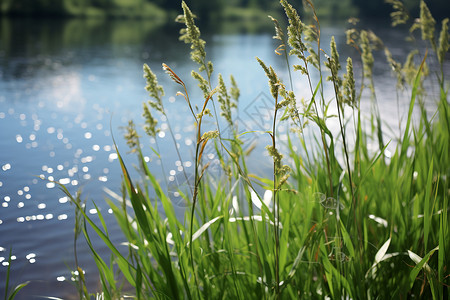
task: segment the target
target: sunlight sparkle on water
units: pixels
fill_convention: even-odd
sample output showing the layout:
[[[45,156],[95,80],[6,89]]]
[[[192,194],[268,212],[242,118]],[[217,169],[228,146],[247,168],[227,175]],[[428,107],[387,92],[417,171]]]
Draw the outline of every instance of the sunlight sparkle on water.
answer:
[[[68,178],[63,178],[59,180],[59,183],[65,185],[66,185],[70,183],[70,179]]]
[[[118,157],[117,153],[111,153],[110,155],[109,153],[108,161],[111,162],[112,162],[116,159],[118,159]]]
[[[3,164],[2,169],[3,171],[7,171],[11,169],[11,164],[8,163],[4,165]]]
[[[67,214],[62,214],[58,216],[57,219],[60,220],[65,220],[69,217],[68,216]]]

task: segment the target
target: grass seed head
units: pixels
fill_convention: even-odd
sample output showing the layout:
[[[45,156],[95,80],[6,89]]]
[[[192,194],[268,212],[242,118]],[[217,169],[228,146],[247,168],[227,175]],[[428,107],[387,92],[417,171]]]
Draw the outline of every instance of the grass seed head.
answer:
[[[151,106],[157,110],[161,112],[162,112],[163,108],[162,102],[162,98],[164,95],[164,91],[162,86],[158,84],[157,78],[150,68],[147,64],[144,64],[143,66],[144,76],[145,80],[146,78],[146,84],[145,89],[149,92],[150,98],[151,96],[154,100],[155,101],[151,101]]]
[[[205,109],[201,112],[196,115],[197,119],[201,119],[203,116],[208,115],[208,116],[213,117],[211,113],[210,109],[207,108]]]
[[[268,17],[273,21],[275,30],[275,36],[273,36],[273,39],[277,39],[284,43],[284,33],[280,25],[279,24],[278,20],[269,15]]]
[[[357,106],[356,101],[356,94],[355,81],[354,77],[352,59],[348,56],[346,68],[347,73],[345,74],[344,75],[344,85],[343,83],[344,91],[344,103],[345,103],[354,108],[358,107]]]
[[[384,50],[387,62],[389,63],[394,74],[396,75],[397,79],[397,88],[403,90],[405,87],[405,80],[402,71],[402,67],[401,63],[396,61],[392,56],[392,54],[386,46]]]
[[[402,1],[396,0],[385,0],[385,2],[392,5],[393,10],[390,14],[392,22],[392,26],[394,27],[401,24],[405,24],[409,18],[409,15]]]
[[[139,146],[139,136],[136,130],[134,122],[131,119],[128,123],[128,124],[125,129],[126,129],[126,133],[125,133],[124,137],[132,153],[137,151],[137,150]]]
[[[305,60],[304,52],[308,49],[305,45],[302,40],[302,34],[305,27],[300,18],[295,8],[294,8],[285,0],[281,0],[280,2],[284,9],[289,22],[288,31],[288,42],[292,49],[290,52],[290,55],[297,55],[300,59]]]
[[[351,28],[351,29],[346,30],[346,44],[351,46],[355,48],[358,48],[357,42],[358,38],[359,37],[358,32],[355,28]]]
[[[449,19],[447,18],[442,21],[442,26],[439,39],[438,58],[441,65],[444,63],[445,56],[446,54],[449,50],[449,38],[448,25]]]
[[[235,102],[233,103],[233,107],[237,107],[237,103],[240,96],[240,91],[234,77],[231,74],[230,76],[231,86],[230,90],[230,94],[232,98]]]
[[[210,131],[204,132],[201,138],[202,142],[203,141],[216,138],[219,136],[219,131],[217,130],[212,130],[214,131]]]
[[[148,136],[149,135],[151,137],[155,137],[156,135],[160,130],[157,128],[156,127],[158,122],[157,121],[152,115],[146,103],[143,103],[143,116],[145,120],[145,124],[144,129]]]
[[[309,55],[306,58],[307,62],[311,64],[317,69],[319,69],[320,68],[319,57],[317,53],[312,47],[308,47],[307,52],[308,50]]]
[[[339,56],[336,45],[334,36],[331,37],[330,48],[331,52],[331,56],[330,58],[327,54],[328,61],[325,62],[325,64],[331,71],[332,75],[328,77],[327,78],[328,81],[333,81],[336,85],[338,88],[342,86],[342,80],[338,75],[338,73],[341,68],[341,66],[339,60]]]
[[[425,40],[429,40],[433,45],[434,43],[434,39],[435,39],[434,35],[436,22],[424,1],[422,0],[420,3],[420,26],[422,34],[422,39]]]
[[[198,81],[198,85],[199,87],[202,91],[205,99],[206,99],[209,97],[210,93],[209,82],[201,75],[193,70],[191,72],[191,76]]]
[[[199,72],[206,71],[209,79],[210,75],[211,76],[213,69],[212,63],[210,62],[206,63],[206,55],[205,46],[206,42],[200,38],[201,34],[199,28],[195,24],[194,18],[195,16],[191,11],[184,1],[182,3],[183,13],[183,17],[178,17],[177,20],[184,22],[186,27],[185,30],[180,31],[180,39],[186,43],[191,44],[191,59],[200,65]]]
[[[221,74],[219,74],[218,97],[218,102],[220,103],[221,113],[221,114],[226,120],[231,127],[233,126],[232,116],[232,112],[231,110],[233,106],[234,103],[231,102],[231,97],[228,92]]]
[[[279,89],[280,85],[280,81],[276,73],[272,67],[267,67],[263,61],[257,57],[256,59],[263,69],[267,76],[269,80],[269,85],[273,98],[276,99],[278,98]]]
[[[163,70],[168,74],[171,79],[178,84],[184,86],[184,83],[178,76],[169,66],[164,63],[161,65],[163,66]]]
[[[340,70],[341,68],[341,66],[339,60],[339,55],[338,53],[336,44],[334,36],[333,37],[332,35],[330,44],[331,54],[331,58],[333,61],[335,65],[337,70]]]
[[[368,78],[371,78],[373,74],[373,70],[374,60],[367,31],[363,30],[362,30],[360,34],[360,45],[362,52],[362,56],[361,56],[363,64],[363,68],[364,76]]]

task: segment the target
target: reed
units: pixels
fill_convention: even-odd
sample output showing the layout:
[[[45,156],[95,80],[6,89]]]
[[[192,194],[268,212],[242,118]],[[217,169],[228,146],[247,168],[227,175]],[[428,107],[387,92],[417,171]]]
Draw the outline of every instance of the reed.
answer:
[[[404,63],[397,62],[378,38],[370,31],[351,29],[347,35],[349,45],[360,51],[363,74],[359,78],[353,74],[353,60],[347,58],[346,73],[342,72],[338,50],[332,38],[328,54],[321,47],[320,24],[311,1],[305,1],[313,15],[314,24],[304,25],[295,9],[286,0],[281,0],[289,25],[285,33],[275,18],[276,37],[281,43],[274,51],[286,60],[290,74],[290,88],[286,87],[274,69],[257,59],[268,78],[274,109],[272,129],[267,132],[267,150],[273,161],[273,176],[265,178],[256,176],[246,166],[247,157],[240,140],[242,133],[233,120],[240,93],[233,78],[229,90],[222,76],[214,73],[213,63],[207,60],[205,43],[187,5],[183,2],[183,15],[177,19],[186,25],[180,38],[191,45],[191,59],[199,65],[199,70],[192,73],[204,95],[201,110],[192,104],[187,86],[175,70],[163,63],[163,69],[182,90],[176,94],[185,100],[196,126],[196,142],[194,146],[195,173],[192,191],[179,191],[188,205],[183,221],[176,217],[173,203],[146,163],[133,125],[127,137],[139,160],[143,178],[135,181],[131,178],[118,150],[118,156],[124,179],[122,196],[113,194],[107,201],[126,239],[127,251],[121,251],[110,241],[101,210],[96,221],[85,212],[83,204],[61,185],[61,189],[71,198],[84,222],[77,232],[83,232],[99,270],[101,290],[92,295],[105,299],[130,296],[140,299],[276,299],[315,298],[352,299],[418,298],[443,299],[449,295],[448,261],[450,254],[448,211],[450,164],[449,142],[450,110],[443,65],[448,49],[448,20],[443,21],[438,44],[434,39],[435,22],[422,0],[421,14],[412,29],[421,30],[422,38],[428,42],[441,67],[437,75],[440,91],[435,113],[430,120],[422,104],[426,96],[422,83],[427,74],[426,62],[432,55],[424,55],[416,66],[411,58]],[[376,45],[383,49],[401,88],[407,89],[411,95],[407,121],[397,141],[387,141],[377,106],[372,70],[374,63],[372,52]],[[149,66],[145,66],[144,71],[151,100],[144,108],[145,131],[155,138],[157,124],[151,111],[165,114],[163,92]],[[217,100],[221,115],[232,128],[233,137],[227,140],[222,137],[220,128],[205,132],[201,123],[206,117],[218,118],[213,104]],[[208,164],[203,162],[203,153],[208,143],[214,143],[225,176],[216,179],[208,174]],[[111,261],[106,263],[93,246],[86,226],[91,227],[111,251]],[[308,80],[311,97],[300,102],[292,89],[293,80]],[[364,121],[360,103],[367,88],[373,103],[369,127]],[[396,24],[407,22],[406,11],[399,1],[391,1],[395,10],[393,16]],[[291,127],[286,150],[278,140],[278,126],[282,121]],[[333,135],[330,127],[333,120],[339,123],[339,134]],[[323,90],[329,87],[334,91],[333,99],[325,99]],[[320,79],[313,83],[312,69],[319,70]],[[305,139],[306,130],[317,133],[313,139]],[[82,285],[79,298],[90,298]],[[368,149],[369,142],[378,143],[378,150]],[[389,155],[386,150],[388,144],[394,145],[395,151]],[[256,185],[265,188],[264,195],[257,193]],[[419,119],[413,122],[414,110],[419,112]]]

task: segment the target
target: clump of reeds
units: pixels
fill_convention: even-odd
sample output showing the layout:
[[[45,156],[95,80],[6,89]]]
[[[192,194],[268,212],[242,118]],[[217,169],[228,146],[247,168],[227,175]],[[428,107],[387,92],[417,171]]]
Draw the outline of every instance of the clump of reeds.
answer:
[[[191,191],[180,191],[188,206],[184,220],[177,220],[172,202],[144,159],[135,126],[130,122],[127,141],[139,158],[143,184],[133,181],[116,148],[124,179],[124,195],[107,200],[126,238],[127,252],[120,251],[110,240],[102,212],[98,211],[101,227],[85,213],[83,206],[64,189],[88,224],[111,250],[112,262],[106,263],[93,247],[85,226],[81,227],[98,267],[102,291],[96,295],[111,299],[123,294],[120,290],[123,280],[137,299],[281,299],[310,298],[357,299],[417,297],[443,299],[449,287],[448,262],[450,255],[448,215],[450,164],[449,143],[450,111],[442,66],[449,48],[447,19],[442,22],[438,45],[434,39],[435,22],[422,0],[421,14],[412,29],[421,29],[423,39],[429,42],[442,69],[438,77],[440,92],[436,113],[431,122],[420,104],[420,120],[412,121],[416,101],[421,103],[426,95],[421,84],[425,75],[427,56],[421,57],[420,65],[415,65],[412,54],[404,64],[396,61],[378,37],[371,31],[352,29],[347,34],[349,45],[359,50],[363,73],[359,78],[353,73],[353,60],[348,57],[344,75],[335,41],[331,40],[329,54],[322,50],[320,24],[311,0],[304,1],[313,13],[314,24],[304,24],[296,10],[286,0],[280,0],[289,22],[286,34],[275,19],[276,38],[281,42],[275,51],[286,60],[287,67],[299,72],[297,79],[290,73],[290,88],[286,87],[274,69],[257,59],[268,78],[274,109],[272,129],[267,132],[267,150],[273,161],[273,178],[260,178],[247,169],[237,126],[233,123],[233,115],[240,93],[233,78],[229,90],[220,74],[215,81],[213,63],[207,60],[206,48],[192,13],[183,1],[183,15],[177,19],[187,26],[181,31],[181,39],[191,45],[191,59],[199,65],[199,70],[191,72],[203,93],[202,105],[194,106],[182,77],[165,63],[162,68],[182,90],[176,94],[184,99],[196,126],[194,177]],[[394,141],[386,141],[377,102],[372,70],[375,62],[372,53],[376,47],[384,49],[400,88],[409,89],[411,96],[406,125],[392,155],[386,155],[386,146]],[[165,114],[163,89],[149,66],[144,65],[144,74],[151,99],[144,107],[145,132],[154,138],[158,130],[153,113]],[[203,162],[203,153],[208,143],[213,143],[227,178],[212,183],[208,175],[208,164]],[[221,135],[221,130],[203,131],[203,118],[217,115],[214,104],[217,99],[221,115],[232,128],[233,138],[226,141]],[[372,103],[371,126],[366,129],[360,107],[363,92],[367,87]],[[282,154],[277,130],[279,122],[289,122],[292,132],[289,136],[287,153]],[[307,80],[311,98],[299,101],[292,88],[292,80]],[[390,1],[395,8],[394,24],[407,23],[406,11],[399,1]],[[339,135],[333,135],[329,126],[332,119],[338,119]],[[319,133],[315,139],[307,140],[303,132],[310,129]],[[334,99],[325,99],[324,88],[334,89]],[[315,83],[310,75],[313,68],[318,70],[321,78]],[[377,141],[378,149],[374,152],[368,147],[369,141]],[[258,194],[256,184],[267,190],[264,196]],[[314,143],[314,151],[308,150],[307,143]],[[294,143],[302,145],[302,150],[294,150]],[[80,297],[89,297],[82,289]],[[336,107],[336,113],[330,113],[331,107]],[[293,163],[286,165],[285,156]]]

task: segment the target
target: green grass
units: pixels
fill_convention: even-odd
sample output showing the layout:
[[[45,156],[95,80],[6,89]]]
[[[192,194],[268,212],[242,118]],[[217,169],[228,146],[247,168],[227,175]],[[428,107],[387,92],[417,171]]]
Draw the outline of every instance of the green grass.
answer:
[[[354,30],[349,33],[349,44],[360,51],[364,72],[360,78],[354,78],[351,60],[347,60],[347,72],[343,75],[333,39],[329,54],[322,53],[318,19],[311,28],[302,23],[294,9],[282,0],[289,23],[287,32],[275,23],[280,46],[277,51],[296,72],[289,75],[292,80],[308,80],[313,97],[302,103],[280,79],[274,70],[258,59],[268,78],[274,105],[273,127],[266,134],[269,153],[273,160],[273,176],[261,179],[246,168],[247,155],[240,141],[242,135],[233,119],[234,107],[238,104],[239,93],[233,79],[230,89],[220,77],[216,88],[212,63],[207,61],[205,46],[188,8],[183,2],[185,30],[181,39],[192,46],[191,58],[199,64],[199,71],[192,73],[204,94],[204,106],[196,112],[191,105],[188,88],[172,68],[164,64],[164,69],[181,91],[197,128],[194,161],[195,174],[191,189],[179,191],[188,205],[183,219],[176,218],[174,205],[144,159],[136,129],[131,122],[126,139],[139,160],[143,177],[137,181],[131,178],[118,150],[123,176],[123,196],[116,195],[107,201],[127,241],[128,249],[122,253],[111,241],[101,211],[96,221],[86,214],[80,201],[61,186],[76,206],[81,222],[77,222],[78,233],[83,232],[99,270],[101,290],[96,293],[109,300],[128,294],[140,299],[294,299],[298,298],[399,299],[411,298],[442,299],[448,296],[450,247],[448,213],[450,162],[449,148],[450,110],[443,72],[436,76],[441,90],[435,114],[430,118],[423,105],[426,94],[422,87],[427,56],[423,57],[419,65],[401,64],[387,56],[400,82],[411,94],[407,121],[399,140],[387,141],[380,121],[372,72],[373,64],[372,50],[377,39],[370,31]],[[165,114],[162,88],[150,68],[144,67],[150,101],[145,105],[146,133],[155,137],[158,126],[151,113]],[[207,144],[214,144],[225,176],[218,178],[210,176],[201,156]],[[224,140],[220,131],[203,132],[202,119],[210,117],[217,121],[221,117],[233,127],[234,139]],[[87,226],[91,227],[111,252],[111,261],[105,261],[92,245]],[[373,109],[369,124],[364,123],[359,105],[364,89],[370,95]],[[281,122],[287,122],[291,129],[286,153],[282,154],[276,130]],[[446,28],[437,44],[433,35],[425,36],[434,52],[448,52],[448,33]],[[80,298],[89,298],[82,275],[78,281]],[[340,133],[333,136],[329,127],[332,120],[339,121]],[[421,13],[422,30],[429,30],[430,17]],[[322,92],[327,87],[335,90],[334,99],[325,99]],[[319,82],[312,82],[311,69],[317,69],[321,75]],[[306,130],[317,132],[314,139],[304,139]],[[367,147],[370,142],[379,146],[375,152]],[[390,156],[386,152],[387,145],[396,149]],[[362,86],[360,91],[355,91],[355,81]],[[419,120],[412,119],[418,109]],[[257,194],[262,189],[270,192]],[[82,266],[76,266],[81,275]]]
[[[4,287],[5,292],[4,297],[5,300],[13,300],[19,291],[28,285],[29,282],[27,282],[21,283],[12,288],[10,287],[11,273],[11,267],[13,258],[12,253],[12,249],[10,249],[7,265],[7,271],[5,280]]]

